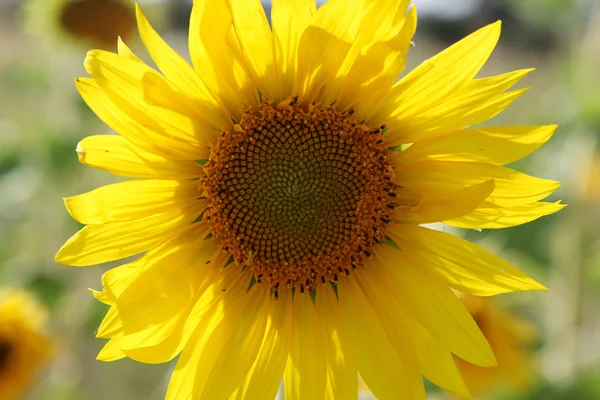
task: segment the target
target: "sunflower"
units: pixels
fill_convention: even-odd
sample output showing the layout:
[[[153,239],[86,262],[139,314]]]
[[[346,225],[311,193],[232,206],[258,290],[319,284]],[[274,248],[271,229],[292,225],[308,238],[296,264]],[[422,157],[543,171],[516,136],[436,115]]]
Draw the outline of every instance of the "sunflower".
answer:
[[[98,357],[106,362],[126,357],[145,363],[164,363],[180,355],[167,391],[167,399],[273,399],[283,376],[286,399],[357,398],[358,372],[379,399],[425,399],[422,374],[442,388],[468,396],[451,354],[480,366],[496,365],[493,352],[477,325],[450,288],[477,295],[545,288],[499,258],[458,237],[419,225],[439,221],[465,228],[501,228],[521,224],[562,209],[562,204],[539,202],[560,186],[557,182],[535,178],[502,166],[533,152],[550,138],[556,126],[471,127],[494,117],[525,91],[507,90],[531,70],[522,70],[488,78],[474,78],[498,42],[500,22],[484,27],[421,65],[397,82],[416,27],[416,11],[407,0],[329,1],[317,9],[314,0],[277,0],[272,3],[272,29],[258,0],[194,1],[189,36],[192,67],[161,39],[138,8],[137,15],[141,38],[162,74],[144,64],[122,41],[117,53],[90,51],[84,63],[92,78],[76,78],[76,86],[91,109],[119,135],[88,136],[78,144],[77,151],[81,163],[134,179],[65,199],[70,215],[85,226],[60,249],[55,259],[67,265],[84,266],[144,255],[105,273],[98,299],[111,306],[96,336],[110,339]]]
[[[45,330],[47,316],[45,311],[28,293],[23,291],[3,289],[0,293],[0,398],[6,400],[21,398],[34,382],[40,371],[49,361],[55,350],[55,345],[54,341]]]
[[[97,48],[109,49],[113,47],[119,35],[127,40],[133,32],[135,27],[135,15],[133,7],[125,0],[29,0],[24,3],[25,19],[26,26],[32,33],[45,38],[49,38],[55,42],[65,41],[69,42],[76,41],[82,41],[92,45]]]
[[[460,372],[468,388],[473,395],[480,395],[489,394],[500,387],[514,389],[524,393],[528,388],[534,371],[532,357],[527,347],[537,336],[535,327],[527,321],[509,312],[491,299],[471,296],[461,294],[460,297],[488,341],[497,357],[497,367],[484,368],[473,365],[460,359],[456,360]]]

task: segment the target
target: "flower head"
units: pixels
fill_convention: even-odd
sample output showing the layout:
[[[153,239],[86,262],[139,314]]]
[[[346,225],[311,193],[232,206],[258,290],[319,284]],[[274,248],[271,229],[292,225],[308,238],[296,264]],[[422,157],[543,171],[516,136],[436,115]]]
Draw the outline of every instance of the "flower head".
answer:
[[[46,331],[46,312],[27,292],[3,289],[0,293],[0,398],[8,400],[21,398],[32,385],[43,367],[47,364],[55,350],[55,343]]]
[[[467,395],[452,353],[476,365],[495,365],[494,353],[472,318],[450,288],[477,295],[545,288],[509,264],[461,238],[418,225],[437,221],[465,228],[501,228],[521,224],[562,209],[562,204],[539,202],[559,187],[557,182],[535,178],[503,166],[534,151],[552,136],[556,126],[474,127],[501,112],[525,91],[508,89],[531,70],[475,79],[499,39],[500,23],[489,25],[422,64],[398,82],[416,26],[416,12],[407,1],[330,0],[317,10],[314,0],[273,0],[271,28],[259,0],[195,1],[189,31],[191,66],[161,39],[138,8],[138,25],[143,42],[162,74],[147,66],[120,41],[118,54],[91,50],[84,63],[91,77],[75,80],[87,105],[120,136],[92,136],[80,141],[77,150],[81,163],[134,179],[65,199],[69,214],[87,226],[70,239],[57,254],[57,261],[81,267],[145,253],[134,261],[106,272],[97,298],[111,307],[96,336],[111,339],[98,357],[107,361],[127,357],[146,363],[162,363],[180,355],[167,392],[167,399],[273,399],[283,376],[287,399],[357,398],[358,372],[379,399],[425,399],[421,374],[445,389]]]
[[[532,356],[526,347],[538,336],[535,327],[523,319],[518,317],[502,307],[491,299],[465,295],[460,294],[461,298],[496,355],[498,364],[496,367],[482,368],[471,364],[460,359],[456,360],[460,373],[472,395],[483,395],[492,392],[500,387],[513,389],[523,392],[527,390],[530,384],[530,377],[534,374]]]
[[[133,8],[125,0],[27,0],[24,4],[26,26],[33,33],[45,39],[51,38],[55,42],[66,41],[70,43],[74,41],[82,41],[92,45],[96,48],[101,48],[105,49],[114,48],[116,40],[120,36],[126,39],[130,37],[135,27],[135,16]]]

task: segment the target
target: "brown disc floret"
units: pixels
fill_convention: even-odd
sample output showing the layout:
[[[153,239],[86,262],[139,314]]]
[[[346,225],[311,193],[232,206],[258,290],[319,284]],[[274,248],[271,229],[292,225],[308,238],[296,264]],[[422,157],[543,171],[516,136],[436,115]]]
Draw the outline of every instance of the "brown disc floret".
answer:
[[[3,370],[9,367],[12,356],[14,352],[13,344],[9,340],[0,338],[0,375]]]
[[[395,186],[393,182],[389,148],[381,141],[382,128],[372,129],[356,121],[352,111],[340,112],[331,107],[304,104],[296,99],[289,99],[275,106],[265,101],[257,108],[248,108],[232,132],[223,132],[210,159],[205,166],[206,177],[203,182],[206,196],[212,201],[204,217],[213,224],[213,233],[241,266],[252,269],[257,283],[266,282],[276,291],[281,286],[310,290],[320,283],[337,282],[339,274],[348,274],[371,256],[373,246],[385,239],[384,229],[394,208]]]

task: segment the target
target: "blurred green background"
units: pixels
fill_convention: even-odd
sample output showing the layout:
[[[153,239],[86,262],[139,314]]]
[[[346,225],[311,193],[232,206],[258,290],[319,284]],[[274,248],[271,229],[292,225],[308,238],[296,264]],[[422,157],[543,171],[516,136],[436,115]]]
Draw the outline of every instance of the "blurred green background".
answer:
[[[541,333],[532,350],[539,374],[532,376],[529,394],[517,394],[508,389],[483,398],[509,400],[600,399],[600,264],[600,80],[600,0],[416,0],[420,18],[414,48],[409,52],[408,70],[479,27],[500,19],[504,20],[501,42],[483,72],[483,76],[532,67],[538,69],[519,85],[533,88],[492,123],[518,125],[559,123],[560,127],[551,142],[515,167],[532,175],[563,181],[562,187],[551,200],[561,199],[570,206],[560,213],[520,227],[500,231],[464,232],[460,234],[505,258],[551,288],[549,293],[518,293],[498,297],[499,302],[536,325]],[[49,400],[102,399],[163,399],[172,365],[145,365],[126,360],[105,364],[94,359],[104,342],[93,335],[108,307],[94,300],[86,288],[101,289],[100,275],[112,265],[83,268],[60,266],[52,260],[58,248],[80,227],[64,210],[62,198],[94,189],[103,184],[115,182],[120,178],[79,165],[75,151],[76,143],[87,135],[109,132],[78,97],[72,78],[86,75],[82,63],[86,51],[94,47],[86,41],[71,41],[24,23],[23,0],[0,0],[0,284],[31,289],[51,311],[51,329],[61,340],[63,350],[30,395],[31,399]],[[141,1],[152,21],[170,44],[186,56],[187,25],[191,1]],[[136,35],[128,43],[136,53],[143,53]],[[431,387],[430,399],[444,399],[444,394]],[[40,18],[53,18],[39,4]],[[40,21],[32,23],[38,28],[46,25]],[[60,18],[54,15],[58,30]]]

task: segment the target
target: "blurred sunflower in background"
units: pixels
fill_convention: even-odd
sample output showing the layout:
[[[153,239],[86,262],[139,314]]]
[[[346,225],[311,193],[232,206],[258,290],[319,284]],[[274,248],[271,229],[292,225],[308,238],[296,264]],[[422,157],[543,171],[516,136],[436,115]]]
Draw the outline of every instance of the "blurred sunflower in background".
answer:
[[[135,14],[132,2],[125,0],[28,0],[23,3],[25,23],[28,30],[38,36],[54,42],[68,42],[79,41],[96,48],[113,49],[119,36],[126,40],[130,38],[135,28]]]
[[[505,309],[492,299],[465,295],[461,293],[459,296],[482,332],[495,353],[498,365],[496,367],[482,368],[458,358],[456,360],[459,370],[469,390],[473,396],[488,395],[501,388],[505,390],[515,390],[522,393],[526,392],[531,385],[534,374],[533,356],[527,348],[537,337],[537,330],[532,324]]]
[[[29,293],[20,290],[6,289],[0,289],[0,398],[4,400],[20,399],[31,387],[42,370],[50,360],[55,351],[56,345],[53,339],[46,330],[47,312]]]
[[[560,186],[557,182],[532,177],[503,166],[532,153],[551,137],[556,126],[491,126],[473,128],[498,114],[526,91],[509,89],[532,70],[474,79],[499,40],[500,22],[484,27],[416,68],[396,83],[416,28],[416,9],[406,0],[331,0],[319,8],[310,0],[280,0],[272,2],[272,29],[258,0],[197,1],[193,5],[189,37],[192,67],[161,39],[138,8],[138,26],[143,42],[162,74],[142,63],[121,40],[116,54],[97,50],[89,52],[84,65],[92,78],[78,78],[75,83],[88,106],[119,135],[90,136],[79,143],[77,150],[81,163],[119,175],[136,178],[64,200],[71,216],[87,226],[67,241],[55,257],[58,262],[79,267],[145,254],[134,261],[108,271],[103,277],[103,291],[92,293],[110,308],[96,335],[110,340],[98,356],[106,361],[128,357],[141,362],[162,364],[180,355],[167,391],[167,399],[274,399],[283,376],[286,399],[357,398],[359,373],[378,399],[426,399],[421,375],[443,388],[465,397],[469,396],[452,354],[480,367],[497,365],[491,346],[452,289],[479,296],[545,288],[498,257],[459,237],[419,225],[436,222],[467,228],[502,228],[522,224],[562,209],[562,204],[540,202]]]

